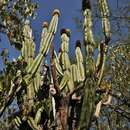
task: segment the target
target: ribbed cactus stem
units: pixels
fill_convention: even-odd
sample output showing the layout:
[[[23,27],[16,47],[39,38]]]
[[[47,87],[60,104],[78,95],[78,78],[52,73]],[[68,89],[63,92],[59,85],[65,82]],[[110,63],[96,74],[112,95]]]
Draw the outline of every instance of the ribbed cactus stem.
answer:
[[[35,53],[35,44],[33,40],[32,31],[32,29],[31,29],[29,20],[28,19],[25,23],[23,31],[24,39],[24,41],[22,49],[21,54],[26,62],[27,62],[28,66],[29,67],[30,67],[34,59]],[[33,101],[34,95],[34,89],[33,82],[31,82],[27,88],[27,94],[29,105],[29,110],[30,112],[34,103]]]
[[[41,119],[41,115],[44,109],[44,107],[40,107],[37,111],[35,117],[34,121],[35,121],[36,124],[39,124]]]
[[[75,53],[77,64],[78,77],[78,81],[84,81],[85,77],[85,74],[83,62],[83,58],[81,50],[81,44],[79,40],[76,41],[76,46]]]
[[[77,64],[72,64],[71,67],[71,77],[72,77],[74,82],[78,82],[79,80],[79,72],[77,68]]]
[[[109,15],[110,15],[109,12],[108,4],[107,0],[98,0],[99,2],[99,6],[101,14],[102,20],[102,27],[105,38],[105,41],[108,42],[109,42],[111,35],[110,28]]]
[[[35,92],[37,93],[41,84],[42,80],[41,82],[42,79],[40,74],[42,65],[42,61],[41,64],[40,64],[36,73],[34,79],[33,83]],[[47,44],[44,42],[43,41],[47,34],[48,30],[48,25],[49,27],[48,22],[44,21],[46,22],[43,22],[43,26],[42,24],[43,30],[42,29],[41,39],[39,53],[41,52],[42,46],[44,46],[46,45],[42,45],[44,44],[42,43]]]
[[[68,79],[67,86],[69,88],[65,88],[70,90],[69,91],[73,89],[74,87],[74,83],[72,78],[71,75],[70,69],[71,65],[68,53],[69,51],[69,44],[70,30],[68,29],[62,29],[61,32],[61,57],[62,67],[64,75],[64,76],[67,75],[69,76],[69,81]]]
[[[59,76],[63,76],[62,68],[61,67],[60,62],[56,53],[56,51],[54,51],[55,59],[54,60],[56,67],[58,77]]]
[[[29,20],[28,19],[25,23],[23,31],[24,39],[23,48],[22,46],[21,54],[26,62],[28,63],[28,67],[29,66],[31,65],[33,60],[34,60],[35,52],[35,44],[33,40],[32,31],[32,29],[31,29]]]
[[[91,5],[90,0],[82,0],[82,7],[84,18],[84,24],[83,22],[84,30],[84,42],[86,50],[86,76],[90,77],[91,75],[92,77],[95,68],[95,64],[94,62],[93,55],[95,43],[93,36],[92,27],[92,22],[91,9]]]
[[[98,67],[98,69],[100,72],[98,74],[99,79],[98,82],[98,86],[99,86],[103,77],[103,73],[105,68],[106,59],[107,55],[108,43],[110,41],[111,35],[110,29],[109,14],[110,16],[109,12],[107,0],[98,0],[99,4],[99,8],[101,13],[102,21],[102,29],[105,37],[105,41],[103,43],[102,42],[100,46],[103,45],[102,49],[101,47],[100,49],[97,63]]]
[[[41,51],[37,56],[30,67],[28,69],[28,73],[31,73],[32,76],[36,73],[41,63],[44,59],[46,55],[47,54],[50,47],[50,45],[53,39],[56,32],[58,21],[58,16],[59,16],[56,12],[54,15],[53,13],[52,22],[51,20],[50,25],[47,33],[43,40],[43,44],[42,45],[44,46],[41,47]]]
[[[103,78],[103,74],[104,72],[105,66],[107,55],[107,50],[108,46],[104,43],[100,43],[103,44],[103,50],[100,50],[104,52],[102,52],[103,54],[104,55],[100,56],[100,60],[101,64],[100,62],[101,66],[101,67],[98,74],[99,79],[98,77],[98,84],[97,82],[98,86],[100,86],[102,78]],[[101,60],[102,58],[102,62]]]
[[[55,34],[57,30],[58,20],[59,15],[60,17],[60,11],[57,9],[56,8],[53,12],[52,16],[53,16],[50,24],[48,30],[48,32],[53,33]]]
[[[84,42],[86,49],[86,74],[85,87],[82,107],[81,111],[79,127],[79,130],[88,130],[90,127],[93,115],[95,104],[95,83],[93,73],[94,73],[95,65],[93,57],[94,47],[95,43],[93,38],[92,29],[92,24],[91,13],[91,9],[90,0],[82,0],[82,7],[84,18]]]
[[[62,67],[64,71],[70,68],[70,60],[68,55],[69,49],[69,37],[70,33],[69,35],[70,32],[65,29],[62,29],[61,32],[61,43],[62,57]]]
[[[82,5],[84,20],[83,26],[84,28],[84,42],[86,50],[86,56],[87,54],[86,61],[86,73],[87,75],[91,75],[93,72],[95,64],[94,66],[94,64],[93,55],[95,43],[92,30],[92,21],[91,10],[91,6],[89,0],[84,0],[82,1]]]
[[[28,117],[28,120],[27,121],[30,126],[32,129],[33,130],[42,130],[42,128],[36,124],[36,123],[32,117]]]
[[[41,36],[40,49],[41,52],[42,46],[46,46],[42,44],[45,43],[43,41],[48,31],[48,25],[49,27],[48,22],[45,21],[45,23],[44,21],[42,26],[43,28]]]
[[[92,55],[93,51],[93,46],[94,48],[95,43],[92,31],[92,21],[91,12],[90,3],[88,2],[84,2],[84,0],[83,0],[82,4],[83,2],[83,11],[84,21],[83,25],[84,29],[84,42],[86,49],[87,55]],[[89,0],[85,0],[87,1]],[[85,7],[86,5],[86,9]]]

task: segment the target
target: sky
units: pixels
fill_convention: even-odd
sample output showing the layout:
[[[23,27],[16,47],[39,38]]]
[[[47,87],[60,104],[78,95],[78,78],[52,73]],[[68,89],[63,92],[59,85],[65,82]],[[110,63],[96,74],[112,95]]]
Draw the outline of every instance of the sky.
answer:
[[[38,53],[38,51],[40,43],[40,37],[42,29],[42,23],[45,21],[51,22],[50,21],[52,17],[52,13],[55,8],[59,9],[61,13],[61,15],[59,19],[58,29],[56,35],[54,39],[54,44],[57,51],[60,46],[60,29],[64,28],[68,28],[71,30],[70,45],[70,55],[73,55],[74,53],[75,40],[81,40],[81,42],[83,38],[82,33],[77,30],[77,26],[75,22],[74,21],[73,17],[77,17],[82,20],[81,3],[82,3],[81,0],[37,0],[39,5],[38,9],[37,10],[37,16],[35,20],[31,20],[32,28],[34,33],[33,33],[34,35],[37,48],[36,49],[36,53]],[[11,61],[14,58],[18,57],[19,53],[15,48],[11,47],[8,40],[6,36],[2,34],[0,34],[1,41],[0,44],[0,51],[4,48],[8,48],[9,50],[9,55]],[[110,7],[113,8],[117,7],[117,2],[118,0],[108,0],[109,4]],[[96,25],[96,30],[94,30],[94,33],[100,34],[99,33],[101,29],[101,22],[100,22]],[[119,0],[119,3],[118,1],[119,6],[128,1],[129,0]],[[0,59],[0,71],[3,67],[3,63],[2,65],[1,57]]]

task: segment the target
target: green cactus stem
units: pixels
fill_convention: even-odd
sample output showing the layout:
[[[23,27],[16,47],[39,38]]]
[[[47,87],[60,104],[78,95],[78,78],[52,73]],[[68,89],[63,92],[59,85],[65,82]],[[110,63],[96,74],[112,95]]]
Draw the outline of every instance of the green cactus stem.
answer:
[[[44,21],[42,26],[43,28],[41,36],[40,49],[40,53],[43,45],[44,46],[46,46],[42,44],[45,43],[43,41],[46,35],[47,35],[48,29],[48,25],[49,27],[48,22],[45,21],[45,23]]]
[[[71,75],[70,69],[71,65],[68,53],[69,51],[69,43],[70,31],[66,29],[62,29],[61,32],[61,59],[62,67],[64,75],[65,76],[66,74],[69,78],[69,79],[65,88],[67,90],[65,91],[69,91],[73,90],[74,86],[74,83],[72,78]]]
[[[24,39],[24,41],[23,46],[21,51],[21,55],[28,64],[29,67],[31,65],[33,60],[34,60],[35,52],[35,44],[33,40],[32,31],[31,27],[30,26],[29,20],[28,19],[25,23],[23,31]]]
[[[91,12],[91,8],[90,1],[88,0],[83,0],[82,3],[82,7],[84,18],[84,42],[86,49],[86,78],[84,87],[85,87],[82,107],[81,110],[80,121],[78,130],[88,130],[91,124],[92,119],[95,106],[95,84],[94,75],[95,65],[93,57],[93,53],[95,44],[93,37],[92,30],[92,25]]]
[[[37,93],[41,85],[42,80],[40,72],[41,71],[42,63],[41,61],[41,65],[40,63],[38,70],[35,75],[33,83],[34,87],[35,94],[36,93]],[[46,46],[42,44],[45,43],[43,41],[46,36],[46,35],[48,31],[48,22],[43,22],[43,26],[42,24],[43,30],[42,29],[41,40],[40,45],[39,54],[41,52],[42,46]]]
[[[39,126],[37,125],[33,118],[29,116],[27,121],[30,126],[32,129],[33,130],[44,130]]]
[[[109,14],[110,16],[109,11],[108,4],[107,0],[98,0],[99,6],[100,11],[102,19],[102,28],[105,38],[105,42],[107,42],[108,43],[110,39],[111,36],[110,27]]]
[[[76,64],[72,64],[71,67],[71,77],[72,77],[74,82],[78,82],[79,80],[77,68],[77,65]]]
[[[86,88],[84,94],[82,107],[81,111],[80,120],[79,126],[79,130],[89,130],[89,129],[91,125],[92,120],[95,106],[95,83],[94,79],[87,78],[86,83],[85,81],[85,86]]]
[[[46,54],[47,54],[51,44],[54,36],[56,32],[57,28],[59,13],[59,11],[58,10],[54,10],[52,19],[49,26],[48,31],[46,35],[43,40],[43,44],[41,45],[43,45],[41,49],[41,51],[37,56],[30,67],[28,68],[27,72],[33,76],[37,71],[39,67],[39,66],[41,63],[45,58]]]
[[[102,52],[103,50],[102,54],[103,53],[101,57],[103,59],[99,61],[101,62],[100,65],[101,63],[101,68],[99,74],[98,75],[99,79],[98,77],[98,81],[97,85],[100,86],[103,75],[105,67],[106,60],[107,56],[107,48],[108,46],[104,43],[100,43],[103,44],[103,48]]]
[[[105,67],[106,60],[108,47],[108,42],[110,41],[111,35],[110,28],[109,15],[109,11],[108,7],[107,0],[98,0],[99,4],[99,8],[101,13],[102,21],[102,29],[105,37],[105,41],[100,44],[99,52],[97,61],[97,65],[96,69],[97,67],[97,72],[95,73],[98,73],[98,78],[99,76],[98,82],[98,86],[100,86],[102,78],[103,78],[103,74]],[[98,72],[99,70],[99,74]]]
[[[85,74],[83,62],[83,58],[81,50],[81,44],[79,40],[76,41],[76,46],[75,53],[77,64],[77,69],[78,73],[77,71],[78,75],[78,82],[83,81],[84,81],[85,77]]]
[[[43,106],[39,108],[36,113],[35,118],[34,120],[36,124],[39,124],[41,119],[41,113],[43,112],[44,108]]]
[[[21,55],[26,62],[27,62],[28,66],[32,66],[31,65],[34,59],[35,55],[35,44],[33,40],[32,31],[31,27],[30,26],[29,20],[28,19],[25,23],[23,31],[24,39],[24,41],[23,46],[21,51]],[[35,95],[34,93],[34,89],[33,82],[31,82],[27,88],[27,95],[29,104],[29,108],[25,108],[28,109],[29,109],[30,112],[32,108],[32,107],[34,103],[33,104],[33,99]]]
[[[49,49],[51,43],[55,34],[57,29],[58,19],[59,15],[60,15],[58,10],[54,10],[52,19],[50,23],[49,29],[46,35],[43,40],[43,45],[40,52],[37,56],[33,61],[29,63],[26,69],[27,71],[27,76],[26,74],[23,78],[22,76],[22,80],[19,81],[17,85],[15,90],[7,100],[5,104],[0,110],[0,116],[1,116],[8,105],[10,105],[16,95],[21,89],[23,87],[23,83],[25,87],[26,84],[27,89],[30,88],[28,91],[29,95],[28,97],[32,97],[28,100],[32,99],[33,96],[30,94],[32,91],[31,87],[29,86],[33,86],[32,84],[33,78],[37,72],[42,61],[44,60],[47,53]],[[25,46],[27,47],[28,47],[30,46],[26,46],[26,43],[24,47],[23,45],[23,48],[21,53],[23,57],[29,56],[29,58],[33,58],[34,57],[30,57],[30,53],[34,53],[33,50],[30,50],[28,54],[27,51],[27,49],[26,51]],[[26,37],[25,40],[28,45],[29,44],[28,41],[28,40],[33,37],[31,37],[31,32],[28,32],[30,28],[29,28],[28,24],[26,24],[27,30],[25,28],[25,33],[30,37]],[[32,43],[32,40],[31,41]]]
[[[60,62],[57,55],[55,51],[54,52],[55,57],[54,61],[56,66],[57,74],[57,75],[61,77],[62,75],[63,77],[63,72],[61,67]]]

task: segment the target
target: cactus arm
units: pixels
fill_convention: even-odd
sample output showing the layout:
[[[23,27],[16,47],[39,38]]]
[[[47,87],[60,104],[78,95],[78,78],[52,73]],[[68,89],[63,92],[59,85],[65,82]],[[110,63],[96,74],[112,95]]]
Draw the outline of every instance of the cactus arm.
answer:
[[[42,44],[44,44],[44,42],[43,42],[45,37],[46,37],[48,30],[48,22],[43,22],[43,28],[41,36],[40,48],[39,52],[41,52],[42,46],[46,46]]]
[[[29,67],[30,67],[34,59],[35,53],[35,44],[33,40],[32,34],[32,30],[30,26],[29,20],[28,19],[25,23],[23,31],[24,41],[23,46],[21,51],[21,55],[23,58],[27,63]],[[29,103],[29,109],[30,111],[33,105],[34,89],[33,82],[31,82],[27,88],[27,95]]]
[[[86,50],[88,47],[96,45],[95,44],[95,42],[93,36],[92,29],[92,25],[91,10],[91,6],[89,0],[85,0],[87,1],[83,0],[82,4],[83,6],[82,7],[84,18],[84,25],[83,23],[84,29],[84,38],[85,46],[87,47]],[[90,49],[92,49],[91,47]],[[90,46],[89,45],[90,43]],[[89,54],[89,51],[88,52]]]
[[[72,64],[71,67],[71,77],[72,77],[74,82],[78,82],[79,81],[78,77],[79,79],[78,75],[79,77],[78,73],[79,74],[77,70],[77,65],[76,64]]]
[[[108,4],[107,0],[98,0],[100,12],[101,12],[102,22],[102,27],[105,38],[105,42],[107,42],[108,43],[110,39],[111,36],[110,27],[109,14],[110,16],[109,11]]]
[[[46,39],[45,37],[44,43],[48,44],[44,47],[43,45],[42,50],[37,56],[30,67],[29,65],[27,71],[30,75],[31,73],[31,76],[34,76],[38,69],[42,61],[42,59],[43,61],[45,57],[48,49],[49,49],[49,46],[52,41],[52,34],[50,33],[48,33]]]
[[[28,64],[29,67],[31,65],[35,55],[35,44],[33,40],[32,33],[32,29],[31,29],[29,21],[27,20],[25,23],[23,31],[24,41],[23,46],[21,51],[21,55]]]
[[[33,41],[32,34],[32,30],[29,24],[30,24],[29,21],[26,21],[24,27],[23,31],[24,39],[24,43],[22,49],[21,54],[24,59],[28,64],[29,68],[32,63],[34,58],[35,44]],[[30,110],[33,104],[34,90],[33,84],[31,82],[27,88],[27,95],[29,102],[30,106],[29,104],[29,110]]]
[[[34,120],[36,124],[40,124],[39,123],[41,119],[41,114],[43,111],[44,107],[40,107],[37,111],[35,117],[35,119]]]
[[[70,33],[69,35],[70,32],[66,29],[62,29],[61,32],[61,58],[62,62],[61,60],[62,64],[62,67],[64,71],[71,69],[70,68],[70,60],[68,54],[69,49],[68,51],[69,45],[69,37]]]
[[[72,90],[73,90],[74,86],[74,83],[72,78],[71,75],[70,69],[71,65],[70,60],[68,54],[69,43],[70,31],[66,29],[62,29],[61,32],[61,62],[64,75],[66,75],[67,74],[69,78],[68,82],[67,83],[67,87],[69,87],[65,89]]]
[[[57,55],[55,51],[54,50],[55,59],[54,60],[56,67],[57,72],[59,76],[63,76],[63,74],[61,66],[59,62],[58,56]]]
[[[103,74],[105,67],[106,60],[108,47],[108,42],[110,41],[111,35],[110,28],[109,15],[109,11],[108,7],[107,0],[100,0],[98,1],[99,3],[99,8],[101,13],[102,21],[102,28],[105,38],[105,39],[104,43],[100,43],[103,44],[103,50],[101,47],[100,51],[100,55],[99,53],[100,57],[100,63],[99,62],[98,68],[99,66],[100,65],[101,67],[99,68],[101,69],[97,68],[100,70],[98,82],[98,86],[100,85],[103,75]]]
[[[29,116],[27,121],[30,127],[34,130],[44,130],[39,126],[37,125],[33,118]]]
[[[84,18],[83,29],[84,27],[84,42],[86,50],[86,68],[85,66],[86,70],[86,77],[87,75],[89,76],[93,74],[93,70],[95,69],[95,65],[93,57],[94,47],[95,47],[95,43],[92,31],[92,23],[91,8],[90,1],[88,0],[82,0],[82,7]]]
[[[14,120],[17,127],[21,127],[20,126],[22,123],[19,117],[17,115],[16,118]]]
[[[76,41],[76,46],[75,53],[77,64],[78,77],[78,81],[84,81],[85,77],[85,73],[83,63],[83,58],[81,50],[80,46],[81,48],[81,44],[79,40]]]
[[[44,45],[46,46],[42,46],[41,51],[34,60],[31,66],[29,67],[28,68],[27,72],[33,76],[37,71],[42,61],[43,60],[44,60],[47,53],[49,49],[51,43],[56,32],[58,21],[59,12],[56,10],[54,10],[52,20],[51,20],[49,28],[45,38],[43,40],[43,45]]]
[[[42,62],[41,62],[35,75],[33,82],[34,89],[35,93],[37,93],[40,87],[42,80],[40,73],[42,65]],[[43,41],[46,36],[46,35],[48,31],[48,23],[47,22],[43,22],[43,28],[41,36],[41,40],[40,45],[39,54],[41,52],[42,46],[46,46],[42,44],[44,44],[44,42]]]
[[[102,64],[101,69],[99,75],[99,77],[97,85],[100,86],[103,75],[105,67],[105,64],[107,56],[107,51],[106,53],[107,49],[106,51],[107,47],[108,46],[104,47],[104,52]]]
[[[65,88],[69,79],[69,78],[68,74],[64,74],[64,75],[60,83],[59,87],[61,91]]]

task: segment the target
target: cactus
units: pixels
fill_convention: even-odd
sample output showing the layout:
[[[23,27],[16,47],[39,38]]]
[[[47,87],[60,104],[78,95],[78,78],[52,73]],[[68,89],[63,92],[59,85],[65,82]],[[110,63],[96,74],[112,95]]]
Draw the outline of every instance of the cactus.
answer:
[[[26,70],[26,74],[22,74],[22,70],[18,70],[15,77],[11,81],[11,86],[8,94],[9,98],[0,111],[0,116],[5,109],[12,101],[17,96],[18,103],[21,113],[15,116],[14,121],[19,128],[22,125],[23,121],[28,123],[30,127],[34,130],[42,130],[42,126],[47,130],[52,128],[53,124],[56,130],[62,129],[63,130],[72,129],[87,130],[90,128],[94,115],[98,118],[99,117],[102,104],[107,105],[111,103],[111,95],[109,94],[110,88],[106,86],[105,94],[102,94],[102,98],[95,107],[95,101],[96,89],[102,89],[103,81],[103,76],[107,54],[108,47],[108,43],[110,40],[111,35],[110,30],[110,24],[108,19],[109,13],[107,4],[107,0],[99,0],[99,6],[102,18],[102,29],[104,34],[105,40],[100,43],[98,47],[99,51],[96,63],[94,58],[95,42],[92,29],[92,15],[91,4],[89,0],[82,0],[82,7],[84,19],[83,27],[84,33],[85,59],[83,58],[80,40],[76,40],[75,55],[75,62],[71,63],[69,56],[69,49],[70,29],[61,29],[61,45],[60,50],[58,54],[54,49],[53,44],[53,39],[57,29],[58,22],[58,18],[60,14],[59,10],[54,10],[53,14],[52,19],[49,26],[47,22],[43,22],[43,30],[41,36],[41,40],[39,52],[37,56],[35,56],[35,44],[33,40],[32,31],[29,21],[26,21],[23,31],[23,45],[21,51],[21,56],[18,58],[21,59],[27,63]],[[50,48],[50,71],[45,66],[45,58]],[[42,122],[43,114],[45,110],[48,116],[46,122]],[[43,89],[49,89],[49,94],[45,97],[46,93],[42,93]],[[73,114],[71,123],[69,124],[68,119]],[[81,112],[80,117],[75,113],[79,113],[79,108]],[[3,87],[0,81],[0,92]],[[53,112],[52,117],[49,113]],[[107,99],[103,100],[104,96]],[[81,89],[82,91],[76,92]],[[41,91],[42,95],[39,94]],[[43,72],[41,73],[42,68]],[[20,96],[17,94],[21,94]],[[82,107],[80,106],[82,103]],[[104,84],[107,85],[107,83]]]
[[[91,12],[91,4],[89,0],[83,0],[82,5],[83,12],[84,16],[84,40],[86,51],[86,58],[87,56],[85,63],[86,61],[86,75],[87,79],[86,79],[84,88],[85,90],[84,94],[82,107],[81,111],[80,122],[79,129],[86,130],[90,127],[93,115],[93,111],[95,106],[94,107],[95,97],[95,85],[94,74],[93,74],[95,70],[95,63],[93,57],[94,46],[95,44],[93,37],[92,31],[92,27]]]
[[[48,31],[46,31],[46,35],[44,34],[41,41],[41,48],[39,54],[38,54],[35,59],[34,53],[35,49],[35,45],[33,41],[32,35],[32,31],[29,25],[28,20],[25,24],[23,32],[24,36],[24,41],[23,46],[21,52],[21,57],[18,58],[22,58],[28,63],[26,68],[27,74],[22,77],[22,79],[18,81],[17,87],[16,91],[10,92],[11,94],[11,96],[9,95],[10,98],[5,105],[1,110],[1,115],[5,109],[5,107],[11,103],[10,100],[13,100],[14,96],[20,91],[23,86],[23,82],[25,82],[24,85],[26,85],[27,93],[27,97],[28,98],[24,98],[23,108],[24,106],[24,108],[23,115],[20,116],[24,118],[23,119],[26,117],[30,126],[31,127],[38,130],[37,125],[32,117],[28,116],[28,115],[32,110],[32,108],[34,104],[34,100],[35,92],[34,93],[35,83],[38,88],[39,83],[38,85],[38,80],[35,80],[35,75],[37,79],[38,78],[40,71],[39,71],[41,64],[45,57],[48,52],[48,50],[53,39],[54,35],[56,32],[57,24],[58,22],[59,12],[58,10],[54,10],[52,19],[50,23],[50,25]],[[24,105],[28,100],[29,102],[29,103],[25,108]],[[20,118],[16,117],[15,119],[15,123],[16,122],[20,121],[18,120]],[[19,74],[18,76],[15,77],[19,77]],[[25,97],[26,97],[26,95],[24,96]],[[20,123],[22,122],[18,122]]]
[[[92,31],[91,26],[92,28],[91,11],[91,4],[89,0],[83,0],[82,5],[83,12],[84,16],[84,40],[86,48],[86,56],[87,54],[86,63],[86,74],[87,78],[85,82],[85,90],[83,102],[82,108],[81,112],[80,123],[79,129],[87,130],[90,126],[92,121],[93,114],[95,106],[95,92],[96,84],[98,85],[99,86],[101,82],[103,75],[104,68],[106,59],[107,47],[107,45],[110,39],[110,26],[108,18],[108,8],[106,0],[99,0],[100,9],[102,17],[102,26],[105,37],[105,43],[101,43],[100,48],[101,46],[97,62],[97,64],[98,72],[95,72],[99,74],[99,78],[97,82],[97,84],[96,81],[94,78],[94,73],[97,69],[95,69],[95,65],[96,66],[93,58],[94,44],[95,43],[93,38]],[[97,110],[100,111],[100,109]],[[99,67],[100,65],[100,69]],[[102,63],[99,63],[100,62]]]
[[[75,53],[76,59],[77,63],[76,61],[77,67],[77,69],[78,73],[77,71],[78,77],[78,83],[80,81],[84,81],[85,79],[85,73],[83,63],[83,58],[81,50],[81,45],[80,41],[77,40],[76,45]]]

